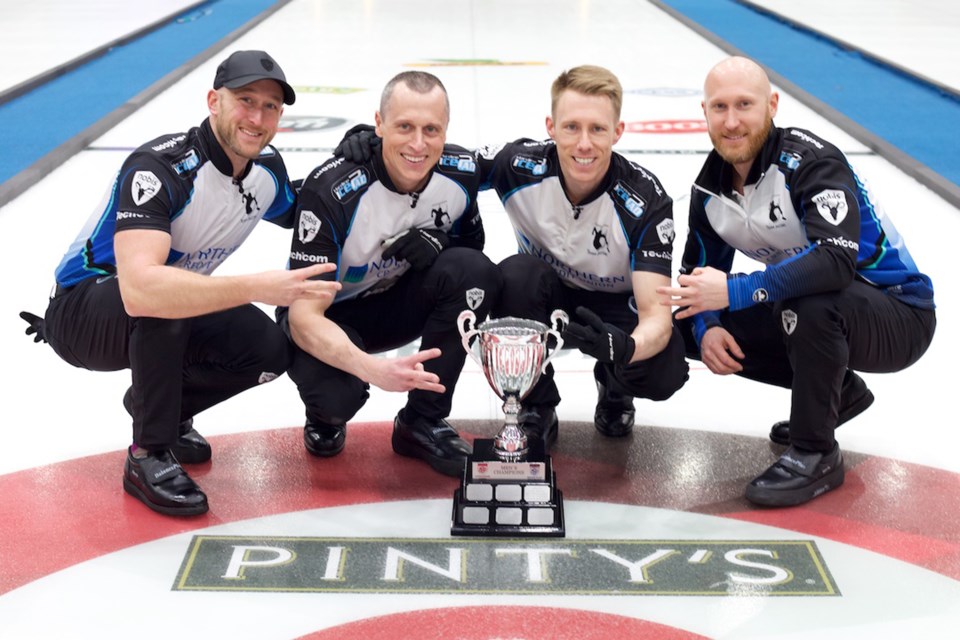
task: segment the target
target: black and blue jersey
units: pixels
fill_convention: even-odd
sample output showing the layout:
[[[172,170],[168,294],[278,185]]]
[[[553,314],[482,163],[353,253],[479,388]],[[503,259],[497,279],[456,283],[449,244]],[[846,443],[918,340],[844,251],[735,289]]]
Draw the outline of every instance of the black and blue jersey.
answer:
[[[245,174],[237,180],[232,177],[232,165],[213,133],[207,120],[186,132],[159,137],[139,147],[126,159],[109,190],[66,253],[56,271],[56,281],[62,287],[70,287],[89,277],[116,274],[116,261],[113,246],[113,233],[128,229],[157,229],[171,234],[171,248],[165,264],[202,274],[209,275],[241,245],[260,219],[266,219],[285,228],[292,228],[296,198],[281,157],[272,146],[266,147],[257,160],[249,163]]]
[[[407,261],[394,258],[384,259],[385,241],[413,228],[440,230],[447,234],[453,246],[462,246],[482,250],[484,242],[483,228],[477,205],[479,170],[474,153],[454,145],[446,146],[425,187],[418,192],[402,193],[389,178],[379,150],[368,162],[357,164],[336,156],[314,169],[305,180],[300,192],[296,231],[292,240],[289,267],[295,269],[319,263],[336,263],[338,271],[318,276],[322,279],[337,279],[343,284],[333,304],[386,290],[411,268]]]
[[[581,202],[574,205],[566,195],[555,144],[551,141],[519,140],[502,146],[482,149],[478,151],[484,182],[480,188],[495,188],[514,229],[519,251],[537,257],[550,265],[565,284],[576,289],[614,293],[632,292],[632,274],[636,271],[647,271],[671,277],[672,241],[675,235],[672,200],[656,177],[641,166],[616,153],[612,154],[610,166],[599,186]]]
[[[729,307],[732,312],[763,302],[772,302],[845,288],[856,278],[879,288],[903,302],[919,308],[934,309],[932,280],[918,269],[903,240],[866,185],[839,149],[807,130],[773,127],[749,174],[742,195],[732,188],[733,167],[712,150],[692,188],[688,237],[682,260],[681,273],[689,273],[697,267],[710,266],[730,273],[736,250],[766,265],[765,269],[747,274],[737,274],[728,278]],[[708,327],[719,324],[715,311],[699,314],[695,322],[698,339]]]

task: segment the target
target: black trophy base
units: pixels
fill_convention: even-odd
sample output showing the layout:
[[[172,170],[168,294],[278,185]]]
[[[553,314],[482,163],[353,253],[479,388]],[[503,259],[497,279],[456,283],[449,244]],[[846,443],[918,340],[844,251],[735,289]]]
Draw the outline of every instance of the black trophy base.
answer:
[[[521,461],[505,462],[495,453],[493,440],[478,439],[474,443],[474,453],[468,459],[460,486],[454,494],[452,535],[507,537],[565,537],[562,493],[556,487],[556,480],[550,457],[546,455],[541,441],[534,441]]]

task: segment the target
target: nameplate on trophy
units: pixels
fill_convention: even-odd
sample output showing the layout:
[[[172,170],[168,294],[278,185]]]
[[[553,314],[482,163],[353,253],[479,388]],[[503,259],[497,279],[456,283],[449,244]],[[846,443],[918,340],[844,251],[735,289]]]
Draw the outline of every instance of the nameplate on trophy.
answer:
[[[472,466],[472,479],[477,480],[518,480],[541,481],[546,479],[546,465],[541,463],[527,463],[519,462],[515,463],[496,461],[473,461]]]

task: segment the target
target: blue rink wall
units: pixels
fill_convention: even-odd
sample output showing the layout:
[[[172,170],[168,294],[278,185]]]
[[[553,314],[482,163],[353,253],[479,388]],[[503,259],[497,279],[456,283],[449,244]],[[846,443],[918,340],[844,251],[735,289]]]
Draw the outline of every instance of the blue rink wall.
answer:
[[[738,0],[654,0],[656,4],[727,49],[752,57],[817,101],[823,103],[880,142],[876,145],[911,175],[940,187],[941,195],[960,194],[960,128],[939,125],[960,121],[960,98],[952,93],[828,38]],[[0,206],[33,183],[32,170],[39,175],[52,169],[135,110],[150,97],[172,83],[291,0],[214,0],[196,5],[130,42],[122,43],[82,65],[0,105],[0,132],[6,152],[0,156]]]

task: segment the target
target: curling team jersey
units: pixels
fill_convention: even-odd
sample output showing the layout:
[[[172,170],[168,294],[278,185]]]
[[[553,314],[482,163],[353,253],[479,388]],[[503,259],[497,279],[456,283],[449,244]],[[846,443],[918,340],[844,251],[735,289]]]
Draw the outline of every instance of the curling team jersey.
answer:
[[[100,206],[88,220],[56,270],[57,284],[67,288],[89,277],[114,275],[117,271],[112,239],[115,232],[130,229],[153,229],[170,233],[171,248],[165,264],[202,274],[210,274],[241,245],[261,218],[288,228],[292,227],[296,198],[281,157],[273,147],[268,146],[256,161],[249,163],[246,174],[240,179],[234,179],[230,162],[214,135],[207,120],[185,133],[160,137],[140,147],[127,158]]]
[[[742,196],[731,188],[732,167],[714,151],[709,155],[692,189],[689,226],[690,231],[682,260],[682,273],[688,273],[698,266],[712,266],[729,273],[736,249],[767,266],[763,271],[739,275],[728,280],[730,309],[735,311],[760,302],[771,302],[846,287],[855,276],[880,288],[904,302],[922,308],[934,308],[932,281],[919,271],[897,230],[838,148],[805,130],[773,128],[748,177]]]
[[[338,280],[343,284],[333,304],[386,290],[411,267],[405,260],[383,259],[384,242],[412,228],[441,230],[449,236],[453,246],[483,247],[483,229],[476,202],[479,183],[478,169],[475,156],[463,148],[447,144],[425,187],[418,192],[402,193],[395,187],[387,174],[378,148],[373,158],[364,164],[352,163],[341,157],[334,157],[315,169],[305,180],[300,192],[296,231],[292,243],[288,267],[295,269],[319,263],[337,263],[337,271],[319,277]]]
[[[675,234],[671,200],[655,175],[614,152],[607,175],[594,192],[577,205],[571,204],[564,191],[556,147],[553,142],[521,139],[500,147],[480,149],[479,156],[484,178],[483,188],[495,189],[514,228],[520,252],[533,255],[550,265],[566,285],[579,289],[616,293],[632,292],[632,273],[637,271],[651,272],[671,277],[672,241]]]

